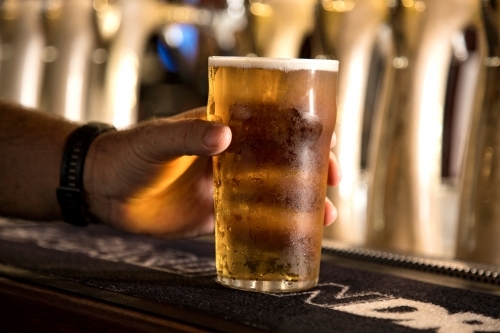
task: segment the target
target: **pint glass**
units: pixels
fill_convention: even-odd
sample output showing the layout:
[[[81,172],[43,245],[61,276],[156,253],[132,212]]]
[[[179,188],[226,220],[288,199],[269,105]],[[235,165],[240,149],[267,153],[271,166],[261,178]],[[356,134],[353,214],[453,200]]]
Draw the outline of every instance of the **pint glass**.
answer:
[[[218,282],[232,288],[265,292],[297,291],[315,286],[318,281],[330,145],[336,119],[336,87],[339,62],[333,60],[287,59],[249,57],[209,57],[209,94],[207,110],[209,120],[219,122],[229,126],[232,132],[232,141],[227,150],[213,158],[215,215],[216,219],[216,265]]]

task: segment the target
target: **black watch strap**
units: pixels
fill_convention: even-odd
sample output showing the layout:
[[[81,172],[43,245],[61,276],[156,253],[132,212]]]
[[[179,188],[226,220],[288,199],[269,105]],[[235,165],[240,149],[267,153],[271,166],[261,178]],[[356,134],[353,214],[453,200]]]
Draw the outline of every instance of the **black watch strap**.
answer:
[[[97,123],[93,122],[80,127],[70,134],[66,142],[61,165],[60,176],[60,184],[57,190],[57,198],[62,212],[62,216],[64,221],[75,226],[87,226],[92,220],[88,212],[84,194],[83,183],[84,165],[86,156],[89,148],[93,140],[99,135],[110,130],[116,129],[108,124]]]

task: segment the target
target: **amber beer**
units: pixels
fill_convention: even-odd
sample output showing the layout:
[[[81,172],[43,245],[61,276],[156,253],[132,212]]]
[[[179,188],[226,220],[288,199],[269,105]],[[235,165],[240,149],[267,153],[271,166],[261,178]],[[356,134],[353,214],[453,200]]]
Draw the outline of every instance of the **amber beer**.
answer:
[[[336,90],[338,62],[333,60],[281,59],[249,57],[209,57],[209,84],[208,119],[226,124],[232,129],[232,140],[228,150],[213,158],[214,174],[214,192],[216,223],[216,264],[218,281],[227,286],[240,289],[271,292],[294,291],[314,287],[318,280],[330,144],[336,119]]]

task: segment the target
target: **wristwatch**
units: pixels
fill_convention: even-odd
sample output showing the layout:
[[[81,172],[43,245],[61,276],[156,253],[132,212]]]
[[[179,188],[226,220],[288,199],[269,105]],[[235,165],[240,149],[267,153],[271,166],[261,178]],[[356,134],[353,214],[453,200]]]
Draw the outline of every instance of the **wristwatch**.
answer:
[[[95,223],[95,219],[91,217],[88,211],[83,186],[83,179],[85,159],[89,148],[93,140],[99,135],[111,130],[116,130],[113,126],[101,123],[92,122],[78,128],[70,134],[66,142],[60,169],[60,184],[56,192],[58,201],[61,209],[63,221],[75,226],[88,226],[89,223]]]

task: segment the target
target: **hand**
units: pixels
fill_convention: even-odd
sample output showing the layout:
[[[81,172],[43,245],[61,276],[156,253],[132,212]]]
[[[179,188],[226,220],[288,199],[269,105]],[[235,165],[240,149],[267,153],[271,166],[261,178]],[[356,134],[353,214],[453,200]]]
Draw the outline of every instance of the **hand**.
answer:
[[[200,108],[174,117],[146,121],[131,129],[115,132],[108,132],[98,137],[90,147],[85,165],[84,182],[90,212],[101,220],[113,226],[126,231],[164,238],[192,237],[214,232],[213,197],[213,180],[211,156],[221,153],[228,147],[231,140],[231,130],[226,126],[205,121],[206,108]],[[338,167],[332,153],[330,160],[328,183],[336,186],[340,179]],[[325,210],[325,225],[332,223],[336,216],[336,210],[328,199]]]
[[[338,186],[341,180],[342,176],[341,171],[339,167],[337,159],[334,153],[330,152],[329,164],[328,175],[328,185],[333,186]],[[327,226],[331,225],[336,219],[338,214],[336,208],[330,200],[326,198],[325,206],[325,210],[324,225]],[[336,136],[334,132],[331,143],[331,148],[335,147],[336,141]]]

